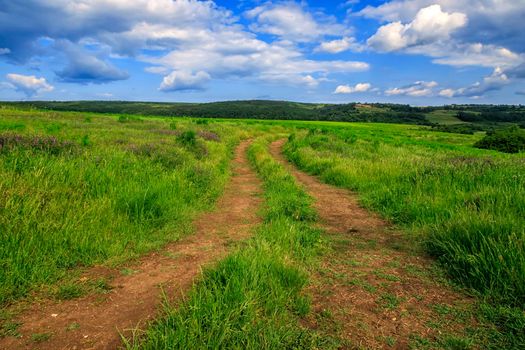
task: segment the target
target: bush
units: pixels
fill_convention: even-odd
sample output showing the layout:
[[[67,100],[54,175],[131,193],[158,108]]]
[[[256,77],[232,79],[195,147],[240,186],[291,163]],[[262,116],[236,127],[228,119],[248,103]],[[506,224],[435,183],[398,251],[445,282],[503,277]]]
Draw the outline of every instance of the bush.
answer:
[[[508,153],[517,153],[525,150],[525,131],[516,126],[509,127],[511,128],[492,131],[487,133],[485,137],[474,144],[474,147],[485,149],[490,149]]]
[[[437,125],[433,125],[431,130],[441,132],[454,133],[465,134],[469,134],[471,135],[479,131],[484,131],[483,127],[473,124],[459,124],[445,125],[435,124]]]
[[[196,135],[195,131],[191,130],[189,130],[182,133],[177,137],[178,141],[184,145],[189,146],[195,146],[196,144]]]

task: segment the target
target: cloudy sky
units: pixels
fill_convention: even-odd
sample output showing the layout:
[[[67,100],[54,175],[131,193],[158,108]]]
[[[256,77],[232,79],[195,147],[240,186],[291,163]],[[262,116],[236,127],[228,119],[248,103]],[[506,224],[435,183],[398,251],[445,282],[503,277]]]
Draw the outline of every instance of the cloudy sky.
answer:
[[[88,0],[0,0],[0,100],[50,99],[54,100],[107,99],[161,101],[207,101],[241,99],[276,99],[317,102],[349,102],[356,101],[409,103],[419,105],[459,103],[525,103],[525,0],[402,0],[292,1]]]

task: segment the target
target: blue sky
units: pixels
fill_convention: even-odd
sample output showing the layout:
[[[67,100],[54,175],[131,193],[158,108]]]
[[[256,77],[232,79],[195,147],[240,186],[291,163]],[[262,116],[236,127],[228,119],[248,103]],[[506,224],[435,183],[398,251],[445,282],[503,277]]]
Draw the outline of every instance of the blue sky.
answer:
[[[0,0],[0,100],[76,100],[207,101],[249,99],[271,99],[313,102],[391,102],[418,105],[436,105],[456,103],[525,103],[525,0],[408,0],[290,1],[88,0]]]

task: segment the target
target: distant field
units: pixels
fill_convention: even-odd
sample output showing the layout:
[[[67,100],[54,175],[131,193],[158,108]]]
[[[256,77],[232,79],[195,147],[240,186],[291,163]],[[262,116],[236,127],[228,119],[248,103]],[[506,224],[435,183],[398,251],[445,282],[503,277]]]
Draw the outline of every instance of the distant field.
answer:
[[[426,119],[432,123],[447,125],[460,124],[464,123],[466,122],[462,121],[456,117],[457,111],[436,110],[426,114]]]

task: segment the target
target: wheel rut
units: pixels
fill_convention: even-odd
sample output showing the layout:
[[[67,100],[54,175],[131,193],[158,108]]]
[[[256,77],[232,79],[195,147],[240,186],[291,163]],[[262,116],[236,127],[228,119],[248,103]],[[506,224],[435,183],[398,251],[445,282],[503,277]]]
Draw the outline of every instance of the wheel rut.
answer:
[[[202,268],[215,262],[227,254],[232,245],[249,237],[252,229],[261,219],[256,214],[260,205],[261,183],[249,164],[246,153],[250,141],[243,141],[237,148],[232,164],[233,174],[216,206],[214,211],[202,214],[194,221],[195,232],[165,247],[162,251],[148,254],[129,266],[133,274],[123,275],[117,270],[101,266],[89,269],[82,280],[105,277],[110,281],[111,289],[105,294],[90,295],[76,299],[59,302],[48,300],[34,303],[14,320],[22,325],[19,328],[20,337],[7,337],[0,340],[0,349],[117,349],[121,344],[121,336],[129,336],[133,329],[158,315],[163,290],[172,301],[182,300],[184,293],[188,291],[200,274]],[[35,340],[34,334],[44,334],[47,336]]]
[[[313,280],[308,292],[312,297],[312,313],[303,320],[305,326],[321,331],[342,340],[344,349],[394,349],[421,348],[425,341],[439,343],[445,333],[453,336],[465,334],[467,327],[476,325],[474,319],[457,317],[456,311],[467,310],[473,300],[447,286],[444,278],[435,270],[433,261],[427,257],[412,253],[406,238],[378,216],[362,208],[355,194],[347,190],[325,184],[315,177],[300,171],[286,160],[282,153],[283,139],[270,144],[270,152],[274,158],[284,165],[315,200],[314,205],[320,217],[320,225],[327,233],[330,249],[322,258],[319,269],[312,272]]]

